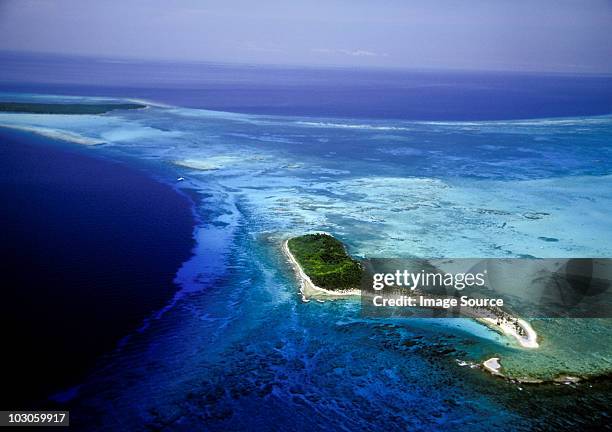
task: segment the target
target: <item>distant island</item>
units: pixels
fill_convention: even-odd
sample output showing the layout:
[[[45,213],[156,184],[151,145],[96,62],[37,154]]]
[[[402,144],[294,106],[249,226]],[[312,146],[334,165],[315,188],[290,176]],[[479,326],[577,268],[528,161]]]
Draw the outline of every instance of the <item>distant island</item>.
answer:
[[[126,109],[138,109],[145,108],[146,105],[135,103],[108,103],[102,104],[80,103],[70,103],[66,104],[62,103],[41,103],[19,102],[0,102],[0,112],[24,113],[39,114],[102,114],[115,110]]]

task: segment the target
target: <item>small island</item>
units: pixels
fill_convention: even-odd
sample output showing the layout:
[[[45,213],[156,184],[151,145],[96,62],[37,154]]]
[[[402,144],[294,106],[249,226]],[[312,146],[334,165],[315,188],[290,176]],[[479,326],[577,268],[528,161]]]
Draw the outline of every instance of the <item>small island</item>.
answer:
[[[362,264],[348,255],[344,246],[341,242],[329,234],[323,233],[301,235],[284,241],[283,249],[300,280],[302,300],[306,302],[312,299],[318,300],[347,298],[361,295],[361,281],[364,269]],[[464,315],[473,319],[502,334],[515,339],[521,347],[534,349],[539,347],[537,334],[527,321],[514,316],[496,307],[464,307],[462,311]],[[503,377],[498,356],[487,360],[482,364],[483,368],[495,375]]]
[[[146,108],[146,105],[135,103],[105,103],[101,104],[83,103],[43,103],[21,102],[4,102],[0,101],[0,112],[40,114],[69,114],[73,115],[96,114],[103,114],[114,110],[131,109],[137,109]]]
[[[284,242],[283,248],[301,280],[302,290],[302,295],[305,300],[311,296],[318,299],[331,296],[337,297],[359,295],[363,270],[361,264],[348,255],[342,243],[329,234],[323,233],[314,233],[292,238]]]

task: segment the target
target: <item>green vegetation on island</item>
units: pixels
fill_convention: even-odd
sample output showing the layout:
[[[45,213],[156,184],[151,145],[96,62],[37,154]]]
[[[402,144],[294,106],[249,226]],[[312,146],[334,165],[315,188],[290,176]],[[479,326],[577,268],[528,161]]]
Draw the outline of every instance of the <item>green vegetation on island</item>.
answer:
[[[18,102],[0,102],[0,112],[44,114],[102,114],[113,110],[124,109],[136,109],[145,108],[147,105],[132,103],[111,103],[103,104],[53,103],[40,103]]]
[[[326,234],[309,234],[290,239],[287,244],[289,250],[304,272],[316,286],[327,289],[338,290],[360,287],[363,270],[361,264],[347,254],[342,243],[330,235]]]

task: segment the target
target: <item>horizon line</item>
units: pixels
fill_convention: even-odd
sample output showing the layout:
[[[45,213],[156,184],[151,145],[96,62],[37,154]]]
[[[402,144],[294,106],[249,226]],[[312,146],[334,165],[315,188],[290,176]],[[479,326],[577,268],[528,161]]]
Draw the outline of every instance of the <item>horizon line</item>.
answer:
[[[113,56],[85,54],[79,53],[65,53],[42,51],[0,49],[0,56],[8,54],[25,57],[30,56],[42,56],[62,58],[88,59],[112,63],[146,63],[208,65],[251,68],[257,67],[264,68],[287,69],[341,70],[364,71],[369,70],[403,72],[446,72],[469,73],[487,73],[539,75],[588,76],[593,77],[612,77],[612,71],[564,71],[525,69],[504,69],[444,67],[424,66],[419,67],[395,66],[320,64],[292,63],[252,63],[236,61],[201,60],[197,59],[137,57]]]

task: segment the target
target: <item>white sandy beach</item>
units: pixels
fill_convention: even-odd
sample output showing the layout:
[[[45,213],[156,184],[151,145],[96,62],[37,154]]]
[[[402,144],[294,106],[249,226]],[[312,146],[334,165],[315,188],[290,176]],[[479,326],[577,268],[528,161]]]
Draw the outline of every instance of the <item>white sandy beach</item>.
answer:
[[[83,145],[95,145],[104,144],[103,140],[87,137],[76,133],[54,129],[32,126],[26,126],[14,124],[0,124],[0,127],[4,127],[17,130],[39,134],[48,138],[71,142]]]
[[[522,319],[518,318],[517,323],[523,330],[526,334],[522,335],[516,331],[515,325],[507,321],[503,321],[499,325],[496,318],[482,318],[482,320],[486,325],[499,331],[503,334],[513,337],[523,348],[538,348],[539,344],[537,341],[538,335],[528,322]]]
[[[501,367],[500,363],[499,362],[500,359],[497,357],[493,357],[483,362],[483,367],[488,371],[495,375],[501,375],[500,371]]]

